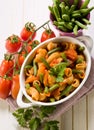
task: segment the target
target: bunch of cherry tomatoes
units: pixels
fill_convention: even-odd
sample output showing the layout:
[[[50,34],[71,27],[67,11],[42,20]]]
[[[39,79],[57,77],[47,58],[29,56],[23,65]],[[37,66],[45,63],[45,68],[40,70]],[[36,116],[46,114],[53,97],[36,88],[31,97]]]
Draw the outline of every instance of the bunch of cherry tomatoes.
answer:
[[[5,99],[10,95],[14,98],[12,99],[16,99],[20,88],[19,77],[21,67],[25,59],[25,58],[28,54],[34,48],[39,44],[44,41],[50,38],[52,38],[56,36],[53,30],[48,26],[50,28],[45,28],[41,35],[40,41],[36,40],[35,40],[37,33],[38,30],[42,27],[44,28],[45,25],[49,25],[49,21],[43,24],[43,25],[36,29],[35,23],[29,22],[26,23],[21,31],[20,36],[16,35],[12,35],[7,38],[5,43],[6,53],[4,55],[4,59],[1,61],[0,66],[0,98]]]

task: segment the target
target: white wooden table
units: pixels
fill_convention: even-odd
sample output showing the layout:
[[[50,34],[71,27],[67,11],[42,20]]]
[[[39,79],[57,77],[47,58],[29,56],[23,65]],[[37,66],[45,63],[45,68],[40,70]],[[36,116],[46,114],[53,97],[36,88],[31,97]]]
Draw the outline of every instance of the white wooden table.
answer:
[[[50,5],[52,4],[52,0],[4,0],[0,0],[1,4],[0,5],[0,45],[0,61],[3,57],[3,53],[5,50],[4,46],[5,40],[6,38],[12,34],[16,34],[19,35],[21,30],[26,22],[31,21],[32,21],[38,26],[39,26],[48,20],[49,20],[49,16],[48,5]],[[69,110],[59,117],[58,118],[59,122],[60,120],[60,130],[94,130],[94,91],[87,96],[84,96],[81,100],[69,109]],[[7,130],[7,128],[11,130],[23,130],[23,128],[20,128],[17,123],[15,119],[12,115],[12,110],[6,101],[0,99],[0,130]],[[94,11],[92,11],[90,19],[92,24],[88,27],[88,30],[85,30],[85,34],[86,34],[92,37],[94,41],[94,14],[93,16]],[[89,6],[93,6],[94,4],[94,0],[91,0]],[[91,53],[93,57],[94,48],[93,46],[92,52],[93,53]],[[42,34],[37,34],[40,35]]]

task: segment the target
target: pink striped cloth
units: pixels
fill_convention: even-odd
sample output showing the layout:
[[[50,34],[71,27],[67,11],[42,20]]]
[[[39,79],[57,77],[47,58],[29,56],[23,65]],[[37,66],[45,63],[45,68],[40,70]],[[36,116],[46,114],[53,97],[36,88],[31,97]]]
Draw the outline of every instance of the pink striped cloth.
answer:
[[[59,116],[65,112],[80,99],[84,96],[87,95],[92,91],[93,91],[94,87],[94,59],[92,58],[91,70],[88,78],[84,85],[79,91],[78,93],[77,93],[72,97],[70,99],[59,105],[57,105],[56,109],[52,115],[51,114],[50,118],[54,118],[58,116]],[[10,97],[6,99],[8,100],[7,101],[11,107],[15,110],[18,108],[16,101],[14,100]]]

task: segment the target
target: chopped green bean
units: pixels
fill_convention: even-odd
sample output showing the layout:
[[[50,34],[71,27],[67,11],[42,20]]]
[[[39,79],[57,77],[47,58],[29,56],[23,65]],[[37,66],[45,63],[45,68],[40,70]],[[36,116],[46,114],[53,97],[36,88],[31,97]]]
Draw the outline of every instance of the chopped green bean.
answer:
[[[67,58],[65,53],[63,52],[61,55],[64,61],[67,62]]]
[[[73,4],[76,6],[78,5],[79,1],[80,0],[74,0]]]
[[[65,6],[66,14],[69,14],[69,6]]]
[[[62,17],[62,19],[66,21],[70,21],[70,18],[68,14],[63,14]]]
[[[49,88],[50,93],[51,92],[58,88],[59,86],[59,84],[54,84],[53,86]]]
[[[87,29],[87,26],[76,20],[75,22],[79,27],[83,29]]]
[[[71,84],[70,86],[67,86],[61,93],[61,97],[64,96],[66,96],[68,93],[69,95],[69,93],[72,89],[73,88]]]
[[[75,5],[71,5],[70,9],[69,10],[69,14],[72,14],[73,10],[74,11],[76,7]]]
[[[60,19],[60,14],[58,9],[56,5],[53,5],[53,11],[56,19],[58,22],[59,17]]]
[[[78,25],[75,25],[73,29],[74,34],[77,35],[78,33]]]
[[[61,10],[61,13],[64,14],[66,13],[65,7],[65,3],[63,2],[61,2],[59,6],[60,6]]]
[[[37,65],[34,61],[33,63],[34,71],[34,76],[38,75],[37,74]]]
[[[50,11],[53,16],[54,14],[53,7],[49,6],[48,7],[48,8]]]
[[[55,98],[50,98],[50,102],[55,102]]]
[[[83,72],[81,70],[74,69],[73,68],[72,73],[78,74],[81,74]]]
[[[51,68],[50,67],[49,63],[44,59],[46,58],[41,57],[40,61],[41,60],[43,62],[47,69]]]
[[[43,75],[42,72],[39,76],[40,82],[43,83]]]
[[[47,93],[49,92],[49,90],[47,86],[45,86],[44,92]]]
[[[87,16],[90,12],[91,11],[94,9],[94,6],[90,8],[80,9],[80,13],[81,12],[83,16]]]
[[[88,19],[84,18],[82,18],[82,21],[86,23],[84,24],[91,24],[91,23]]]
[[[39,83],[36,82],[38,81],[34,81],[33,85],[38,91],[39,92],[41,93],[42,91]]]
[[[74,18],[81,18],[83,16],[79,13],[73,13],[72,16]]]
[[[63,31],[66,32],[68,32],[68,29],[66,28],[62,25],[63,26],[58,25],[58,28]]]
[[[78,65],[78,63],[82,63],[83,62],[83,58],[78,58],[76,62]]]
[[[85,49],[85,47],[84,46],[80,46],[78,49],[79,52],[83,52]]]
[[[70,7],[70,5],[69,0],[63,0],[65,4],[69,7]]]
[[[82,4],[80,8],[82,9],[83,8],[87,8],[88,4],[89,4],[90,0],[85,0]]]
[[[58,48],[55,48],[49,51],[48,54],[49,55],[57,51],[60,51],[61,49],[61,47],[56,47]]]
[[[25,88],[29,89],[30,88],[30,84],[28,82],[26,85],[25,83]]]

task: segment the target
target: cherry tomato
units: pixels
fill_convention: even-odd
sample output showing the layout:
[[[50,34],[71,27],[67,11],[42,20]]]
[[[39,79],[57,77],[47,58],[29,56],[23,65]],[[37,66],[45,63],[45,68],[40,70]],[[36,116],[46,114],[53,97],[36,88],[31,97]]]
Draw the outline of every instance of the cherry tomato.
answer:
[[[11,80],[8,78],[6,78],[0,77],[0,98],[5,99],[8,97],[11,89]]]
[[[11,89],[11,96],[14,98],[12,99],[16,99],[20,88],[19,77],[19,75],[17,74],[13,76]]]
[[[21,67],[25,59],[26,55],[26,54],[23,50],[18,56],[18,66]]]
[[[12,76],[13,70],[14,62],[11,56],[12,55],[5,54],[5,56],[4,61],[3,59],[0,65],[0,76],[3,76],[7,74],[8,76]]]
[[[42,42],[51,38],[56,37],[55,33],[50,29],[43,31],[41,37],[40,41]]]
[[[6,50],[10,53],[12,53],[16,52],[20,49],[21,45],[21,40],[17,35],[13,35],[9,37],[8,37],[6,41],[5,46]]]
[[[20,35],[23,41],[24,40],[25,41],[29,39],[31,35],[33,37],[31,39],[33,40],[35,38],[36,34],[35,29],[35,25],[33,23],[29,22],[28,21],[25,25],[25,26],[22,30],[20,34]]]

